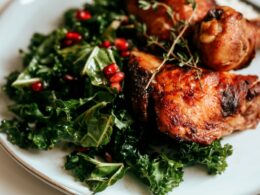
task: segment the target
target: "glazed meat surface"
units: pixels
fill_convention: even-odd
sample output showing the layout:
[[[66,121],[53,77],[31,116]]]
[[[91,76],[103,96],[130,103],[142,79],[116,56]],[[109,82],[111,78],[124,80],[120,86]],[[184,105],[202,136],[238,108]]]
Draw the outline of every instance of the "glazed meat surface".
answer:
[[[201,60],[203,61],[203,64],[211,69],[219,71],[226,71],[243,68],[249,65],[255,55],[256,44],[260,45],[260,32],[259,21],[250,22],[244,18],[242,14],[227,6],[217,6],[214,0],[196,0],[197,7],[196,9],[190,26],[186,32],[185,36],[191,40],[193,36],[194,44],[200,53]],[[148,34],[156,36],[163,40],[171,41],[170,30],[181,20],[188,20],[193,12],[191,5],[186,3],[186,0],[164,0],[158,1],[170,7],[174,10],[174,21],[170,18],[164,6],[160,6],[156,9],[143,10],[138,5],[138,0],[127,0],[127,9],[129,13],[134,15],[147,26]]]
[[[213,72],[206,70],[202,70],[202,75],[200,79],[196,79],[197,74],[195,70],[179,68],[171,64],[166,65],[151,84],[148,90],[145,90],[145,86],[151,75],[160,64],[160,60],[151,55],[136,51],[133,51],[128,66],[131,80],[130,90],[133,109],[141,121],[147,123],[156,118],[157,127],[160,131],[165,133],[174,138],[179,139],[196,142],[202,144],[209,144],[218,139],[235,131],[239,131],[255,127],[259,121],[260,117],[260,83],[257,76],[247,76],[237,75],[226,72]],[[155,116],[149,116],[153,111]]]
[[[148,31],[149,34],[158,36],[162,39],[169,39],[170,33],[170,29],[174,26],[181,20],[186,20],[193,14],[192,6],[187,4],[185,0],[161,0],[160,2],[164,3],[171,7],[174,12],[174,16],[175,20],[173,22],[168,15],[166,10],[163,6],[159,6],[158,9],[154,10],[153,9],[145,10],[141,9],[138,4],[138,0],[126,0],[127,4],[127,9],[129,13],[135,15],[139,20],[147,25]],[[199,21],[203,19],[207,13],[209,9],[213,8],[215,5],[215,0],[196,0],[197,5],[197,9],[192,20],[192,25]]]
[[[244,18],[242,14],[229,7],[225,6],[218,6],[215,8],[210,10],[202,22],[198,26],[196,35],[194,41],[198,48],[199,49],[201,58],[204,64],[205,65],[215,70],[224,71],[243,68],[248,65],[255,56],[256,38],[256,28],[249,22]]]
[[[260,18],[256,18],[258,19],[252,20],[250,21],[253,26],[255,27],[256,31],[256,45],[257,49],[260,49]]]

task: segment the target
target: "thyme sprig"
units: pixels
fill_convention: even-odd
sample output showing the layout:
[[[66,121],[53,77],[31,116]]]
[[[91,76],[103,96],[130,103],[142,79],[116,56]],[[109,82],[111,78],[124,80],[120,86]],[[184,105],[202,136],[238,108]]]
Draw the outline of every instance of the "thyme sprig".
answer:
[[[165,53],[163,56],[163,60],[159,67],[154,71],[152,75],[147,84],[145,89],[148,89],[151,83],[162,68],[168,61],[177,61],[179,66],[182,67],[186,66],[195,69],[197,73],[197,78],[199,78],[201,74],[201,69],[197,65],[199,61],[199,58],[197,54],[193,54],[190,49],[189,45],[186,39],[183,37],[187,30],[195,14],[196,10],[196,4],[194,0],[188,0],[187,3],[192,6],[193,12],[189,19],[185,21],[179,21],[175,25],[176,21],[174,11],[171,6],[164,3],[159,2],[155,0],[150,1],[144,0],[139,0],[139,5],[141,9],[147,10],[151,9],[156,10],[160,6],[164,7],[169,17],[172,19],[174,26],[171,30],[171,37],[173,41],[170,47],[167,42],[162,41],[156,36],[151,36],[146,33],[146,27],[143,28],[143,34],[147,39],[147,46],[155,46],[163,50]],[[179,51],[175,51],[177,45],[183,49]]]

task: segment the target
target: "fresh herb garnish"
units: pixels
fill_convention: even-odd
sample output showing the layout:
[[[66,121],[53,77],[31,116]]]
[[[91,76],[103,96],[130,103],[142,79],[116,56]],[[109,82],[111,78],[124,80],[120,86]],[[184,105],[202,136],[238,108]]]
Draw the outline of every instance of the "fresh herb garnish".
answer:
[[[199,58],[196,53],[192,53],[188,41],[184,37],[196,12],[196,2],[193,0],[187,2],[187,4],[191,5],[193,10],[192,14],[188,19],[183,21],[181,20],[176,20],[175,12],[172,7],[162,2],[156,1],[139,0],[139,7],[145,10],[153,9],[155,12],[159,7],[163,7],[165,9],[168,16],[172,22],[172,26],[170,30],[169,28],[170,33],[169,37],[173,42],[169,45],[166,41],[160,40],[158,36],[147,35],[147,30],[143,23],[143,27],[141,29],[143,36],[146,37],[148,46],[155,46],[163,51],[163,58],[162,62],[158,68],[154,71],[145,88],[148,89],[151,83],[154,79],[156,75],[157,75],[167,62],[174,62],[180,67],[186,66],[195,69],[197,73],[197,78],[199,78],[201,73],[200,67],[198,69]],[[181,49],[176,50],[177,45]]]

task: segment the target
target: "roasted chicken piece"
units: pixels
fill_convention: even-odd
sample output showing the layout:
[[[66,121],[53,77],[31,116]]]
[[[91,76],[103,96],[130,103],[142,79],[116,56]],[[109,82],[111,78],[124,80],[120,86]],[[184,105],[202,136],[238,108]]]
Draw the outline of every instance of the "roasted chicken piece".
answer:
[[[244,18],[242,14],[229,7],[223,6],[216,6],[215,1],[213,0],[196,0],[197,6],[194,17],[191,22],[191,27],[189,31],[193,31],[194,23],[198,27],[194,37],[194,44],[198,47],[203,64],[212,69],[216,70],[225,71],[244,68],[248,65],[255,56],[256,40],[256,29],[257,29],[260,34],[260,27],[256,28],[260,24],[257,22],[250,22]],[[127,9],[129,13],[135,15],[139,20],[147,25],[148,33],[159,37],[160,39],[167,40],[171,40],[170,29],[174,27],[181,20],[187,20],[192,15],[193,11],[191,5],[186,3],[186,0],[164,0],[158,1],[171,7],[174,11],[174,21],[171,20],[164,6],[160,6],[156,9],[142,10],[138,5],[138,0],[127,0]],[[259,39],[259,48],[260,46],[260,36],[258,33]]]
[[[250,21],[253,26],[255,27],[256,31],[256,45],[257,49],[260,49],[260,18],[256,19]]]
[[[242,14],[229,7],[223,6],[219,6],[209,11],[207,15],[201,23],[198,28],[194,41],[198,48],[201,54],[201,58],[204,64],[209,67],[215,70],[226,71],[234,69],[239,69],[244,67],[248,65],[255,56],[256,38],[256,30],[254,26],[242,16]]]
[[[192,14],[193,10],[191,4],[187,4],[187,0],[160,0],[159,2],[163,3],[169,6],[173,9],[174,21],[170,18],[165,7],[163,6],[159,6],[158,9],[154,9],[144,10],[139,7],[138,0],[126,0],[127,4],[127,9],[129,13],[135,15],[139,20],[147,25],[148,33],[152,35],[155,35],[162,39],[169,39],[170,35],[170,29],[176,25],[180,20],[188,20]],[[196,0],[197,8],[191,23],[194,24],[199,21],[203,19],[209,10],[215,6],[215,0]]]
[[[130,83],[129,88],[133,110],[142,122],[147,123],[152,123],[155,116],[158,129],[162,132],[167,134],[173,138],[195,142],[202,144],[209,144],[218,139],[235,131],[240,131],[256,127],[260,119],[260,83],[257,76],[246,76],[238,75],[226,72],[214,72],[203,69],[201,77],[197,80],[197,74],[196,70],[180,68],[172,64],[167,64],[157,75],[147,91],[145,87],[152,74],[161,63],[159,59],[154,56],[137,51],[133,51],[128,66]]]

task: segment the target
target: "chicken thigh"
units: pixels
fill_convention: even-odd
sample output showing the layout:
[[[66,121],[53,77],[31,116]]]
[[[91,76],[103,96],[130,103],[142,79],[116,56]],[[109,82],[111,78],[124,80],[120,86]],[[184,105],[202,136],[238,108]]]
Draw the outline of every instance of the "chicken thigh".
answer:
[[[240,131],[256,127],[260,119],[260,83],[257,76],[245,76],[224,72],[214,72],[203,69],[201,77],[197,78],[196,70],[181,68],[171,64],[167,64],[157,75],[147,90],[144,89],[152,74],[161,63],[159,59],[152,55],[137,51],[133,51],[129,61],[128,67],[131,83],[129,87],[130,94],[133,110],[143,123],[148,123],[156,119],[157,128],[162,132],[167,134],[173,138],[205,144],[209,144],[218,139],[235,131]],[[153,116],[149,115],[154,112]]]

